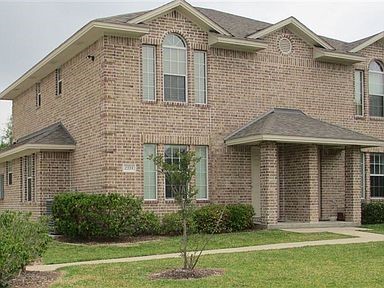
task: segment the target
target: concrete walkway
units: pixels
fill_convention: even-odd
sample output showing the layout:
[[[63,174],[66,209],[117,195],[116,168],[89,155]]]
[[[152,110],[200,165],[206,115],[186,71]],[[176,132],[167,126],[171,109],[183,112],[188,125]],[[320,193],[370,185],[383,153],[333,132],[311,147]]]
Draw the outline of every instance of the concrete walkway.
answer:
[[[263,245],[221,249],[207,250],[203,252],[203,255],[223,254],[258,251],[273,250],[295,248],[313,246],[351,244],[384,241],[384,234],[378,234],[366,232],[368,229],[349,227],[342,227],[340,228],[312,228],[290,229],[284,229],[287,231],[301,233],[329,232],[351,236],[356,238],[351,238],[327,240],[307,241],[303,242],[285,243]],[[26,267],[26,271],[53,271],[61,268],[73,266],[103,264],[136,262],[141,261],[165,259],[176,258],[180,257],[180,253],[173,253],[169,254],[153,255],[135,257],[111,259],[97,260],[68,263],[45,265],[35,265]]]

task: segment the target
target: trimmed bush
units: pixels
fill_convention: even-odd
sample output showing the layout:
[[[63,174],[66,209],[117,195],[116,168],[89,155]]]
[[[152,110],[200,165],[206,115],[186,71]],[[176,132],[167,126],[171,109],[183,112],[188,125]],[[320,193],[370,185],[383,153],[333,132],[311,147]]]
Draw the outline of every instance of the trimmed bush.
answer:
[[[133,236],[137,230],[136,226],[140,219],[142,205],[142,201],[135,197],[129,195],[125,196],[118,194],[89,194],[77,192],[67,193],[58,194],[54,200],[52,210],[55,223],[58,232],[71,238],[80,239],[112,239],[124,235]]]
[[[137,224],[136,231],[136,235],[159,235],[161,230],[161,226],[159,217],[155,214],[152,212],[143,211],[140,216],[140,218]]]
[[[372,202],[370,203],[363,203],[362,206],[362,224],[377,224],[384,223],[384,202]]]
[[[173,213],[165,214],[162,219],[162,226],[161,224],[162,229],[161,234],[168,235],[181,235],[183,230],[182,227],[182,220],[181,216],[179,212],[177,212]],[[196,226],[191,216],[191,219],[188,221],[189,233],[192,233],[196,232]]]
[[[212,204],[200,208],[195,211],[194,218],[198,231],[202,233],[222,233],[240,231],[251,229],[253,225],[253,221],[254,211],[252,205],[240,204],[234,204],[224,205],[216,204]],[[221,215],[221,220],[219,220]]]
[[[7,211],[0,214],[0,287],[7,287],[9,281],[21,270],[28,264],[41,256],[46,249],[48,244],[51,239],[48,234],[48,224],[46,220],[42,219],[38,221],[31,221],[31,214],[27,214],[19,212],[13,212]]]

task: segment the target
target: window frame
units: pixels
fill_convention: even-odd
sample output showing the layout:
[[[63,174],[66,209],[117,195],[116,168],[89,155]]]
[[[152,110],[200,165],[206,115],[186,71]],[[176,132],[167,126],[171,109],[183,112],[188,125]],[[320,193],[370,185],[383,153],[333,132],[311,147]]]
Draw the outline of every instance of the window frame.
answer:
[[[7,186],[12,186],[13,184],[13,162],[12,160],[10,161],[6,161],[6,180]]]
[[[365,104],[365,100],[364,81],[365,77],[364,72],[364,70],[360,69],[355,69],[354,72],[354,96],[355,112],[355,116],[364,116]],[[357,94],[356,87],[356,83],[357,79],[356,77],[357,73],[359,75],[360,85],[360,93],[361,105],[357,105],[359,104],[356,102],[356,92]],[[361,113],[359,114],[356,107],[361,106]]]
[[[36,100],[35,98],[36,102],[36,108],[40,108],[41,106],[42,101],[41,100],[41,83],[39,82],[37,83],[36,84],[36,96],[35,94]]]
[[[61,96],[63,93],[63,87],[62,82],[63,84],[62,73],[62,69],[63,68],[59,67],[55,70],[56,82],[55,80],[56,88],[56,96]]]
[[[209,146],[205,145],[199,145],[195,146],[195,151],[196,149],[196,148],[203,147],[205,148],[205,153],[206,153],[205,157],[206,161],[205,169],[206,179],[206,198],[199,198],[198,196],[198,192],[196,195],[196,200],[199,201],[205,201],[209,200],[209,172],[208,168],[209,158]],[[197,179],[198,178],[195,178],[196,186],[197,189]],[[197,177],[197,172],[196,173],[195,177],[196,177]],[[199,165],[199,163],[196,164]]]
[[[372,94],[371,91],[371,84],[372,74],[377,74],[382,75],[382,83],[384,86],[384,66],[383,62],[377,59],[374,59],[369,63],[368,68],[368,74],[369,76],[368,81],[368,85],[369,105],[369,116],[383,118],[384,116],[384,93],[382,94]],[[381,115],[373,115],[372,113],[373,111],[371,103],[371,98],[372,96],[381,97],[382,99],[383,106],[382,107]],[[370,70],[370,67],[372,63],[375,63],[380,66],[383,71],[379,72],[380,71],[374,71]]]
[[[146,44],[142,44],[141,55],[141,73],[142,81],[141,85],[142,95],[142,100],[146,102],[156,102],[157,81],[157,70],[157,56],[156,58],[157,47],[156,45]],[[145,99],[144,96],[144,48],[147,48],[150,47],[153,49],[153,78],[154,82],[153,93],[153,99]]]
[[[144,153],[145,151],[145,145],[153,145],[154,147],[154,156],[158,155],[157,154],[157,144],[151,143],[145,143],[143,146],[143,197],[144,201],[157,201],[158,199],[158,174],[157,167],[154,163],[155,171],[155,198],[147,199],[145,197],[145,158],[144,159],[145,155]]]
[[[36,202],[36,154],[32,154],[30,155],[24,156],[22,159],[22,175],[21,179],[22,183],[22,202],[30,203],[35,202]]]
[[[363,152],[361,152],[361,199],[365,200],[366,198],[366,154]]]
[[[4,174],[0,174],[0,200],[4,200],[5,198],[5,178]]]
[[[163,156],[164,154],[164,161],[166,161],[166,155],[165,153],[167,149],[167,147],[179,147],[179,152],[181,147],[185,148],[186,153],[188,151],[188,147],[187,145],[171,144],[165,144],[164,147]],[[173,201],[176,199],[173,197],[167,197],[167,184],[166,175],[164,175],[164,197],[165,201]],[[173,153],[172,155],[172,160],[173,158]],[[179,160],[180,162],[180,157]]]
[[[187,43],[184,38],[180,35],[176,33],[169,33],[164,37],[163,42],[161,47],[162,51],[162,78],[163,102],[170,103],[176,103],[187,104],[188,102],[188,52],[188,48]],[[164,62],[165,64],[164,55],[164,48],[171,49],[176,49],[185,51],[185,75],[177,74],[166,74],[165,71],[164,66],[165,68]],[[166,100],[165,89],[165,77],[166,75],[171,76],[180,76],[184,77],[185,93],[185,101]],[[184,46],[183,48],[180,47],[164,45],[164,42],[166,38],[171,35],[173,35],[177,37],[183,42]]]
[[[208,101],[208,82],[207,65],[208,61],[207,60],[207,51],[201,50],[194,50],[194,87],[195,104],[203,105],[207,105]],[[205,79],[204,88],[204,102],[197,102],[197,94],[196,83],[197,85],[196,76],[196,60],[195,56],[198,54],[203,54],[204,56],[204,81]]]
[[[381,155],[379,156],[383,159],[383,163],[382,166],[384,166],[384,153],[370,153],[370,198],[373,199],[384,199],[384,194],[383,192],[383,196],[372,196],[372,177],[383,177],[383,181],[384,179],[384,171],[383,172],[382,174],[372,173],[372,165],[375,165],[376,162],[374,161],[372,161],[372,156],[374,160],[375,159],[375,155]],[[383,167],[383,171],[384,169]],[[384,185],[383,186],[384,188]]]

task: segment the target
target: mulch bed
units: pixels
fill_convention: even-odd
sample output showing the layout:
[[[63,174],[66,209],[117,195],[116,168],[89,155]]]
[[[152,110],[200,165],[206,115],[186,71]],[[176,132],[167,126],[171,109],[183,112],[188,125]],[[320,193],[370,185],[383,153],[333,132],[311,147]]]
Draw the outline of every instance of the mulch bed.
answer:
[[[223,274],[225,270],[221,269],[195,269],[191,270],[181,269],[170,269],[172,270],[168,270],[157,273],[154,273],[150,275],[150,279],[154,280],[159,279],[196,279],[203,278],[211,276],[219,276]]]
[[[136,237],[128,236],[123,236],[116,239],[104,239],[88,240],[84,240],[80,239],[76,240],[60,235],[55,235],[54,238],[57,241],[68,244],[72,244],[76,245],[80,244],[91,245],[115,245],[119,246],[120,245],[139,244],[139,243],[155,241],[160,240],[165,237],[161,236],[134,236]]]
[[[11,279],[10,286],[12,288],[48,288],[50,284],[52,284],[55,280],[59,278],[60,274],[60,272],[36,272],[26,271],[24,272],[23,272],[17,277],[12,280]]]

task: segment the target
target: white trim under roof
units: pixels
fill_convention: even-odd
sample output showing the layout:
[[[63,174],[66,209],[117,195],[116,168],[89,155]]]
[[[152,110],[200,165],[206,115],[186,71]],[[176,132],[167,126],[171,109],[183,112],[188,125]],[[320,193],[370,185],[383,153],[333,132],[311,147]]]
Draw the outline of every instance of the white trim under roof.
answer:
[[[26,90],[60,66],[92,44],[104,35],[110,35],[123,36],[137,38],[149,33],[149,28],[140,25],[118,24],[114,24],[95,21],[92,21],[79,30],[29,70],[17,80],[0,93],[0,100],[12,100]]]
[[[0,163],[2,163],[13,159],[22,157],[36,152],[43,151],[71,151],[75,149],[77,147],[74,145],[68,145],[48,144],[25,144],[14,148],[0,152]]]
[[[344,139],[322,138],[311,137],[293,136],[271,135],[254,135],[224,141],[228,146],[239,145],[255,145],[263,141],[271,141],[283,143],[300,143],[304,144],[308,143],[326,145],[348,145],[368,147],[384,147],[384,141],[354,140]]]
[[[208,38],[208,43],[211,47],[227,49],[243,51],[256,51],[267,48],[267,43],[251,40],[241,39],[223,36],[217,34],[211,33],[209,33]]]
[[[384,32],[382,32],[378,34],[374,36],[373,36],[364,42],[355,47],[350,50],[348,51],[352,53],[358,52],[363,49],[382,39],[384,38]]]
[[[127,22],[133,24],[137,24],[154,19],[163,15],[174,9],[175,9],[190,16],[192,21],[198,24],[203,27],[208,31],[212,30],[212,29],[219,33],[224,35],[231,36],[231,34],[224,29],[206,16],[200,12],[195,8],[185,1],[181,0],[176,0],[159,7],[144,14]]]
[[[333,50],[335,49],[332,46],[322,39],[317,35],[296,19],[294,17],[290,17],[277,23],[262,30],[248,36],[248,38],[257,39],[267,35],[276,31],[286,26],[293,32],[297,34],[308,43],[311,45],[315,45],[316,44],[321,46],[326,49]]]
[[[341,64],[350,65],[361,62],[365,62],[366,58],[361,56],[355,55],[350,55],[343,53],[338,53],[336,52],[323,50],[318,48],[314,48],[313,51],[313,58],[316,60],[324,62],[337,63]]]

